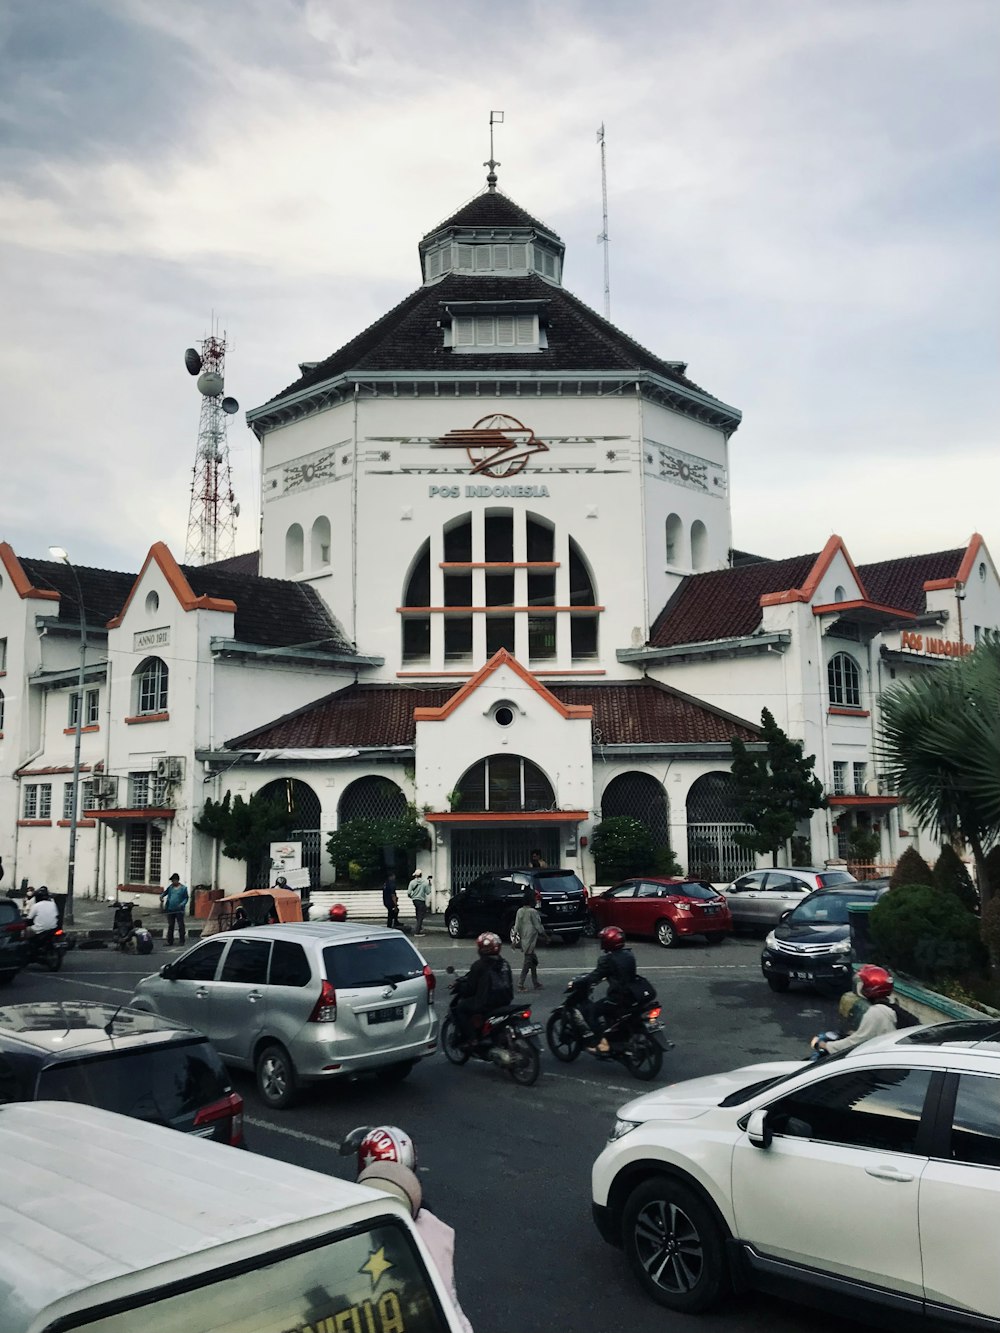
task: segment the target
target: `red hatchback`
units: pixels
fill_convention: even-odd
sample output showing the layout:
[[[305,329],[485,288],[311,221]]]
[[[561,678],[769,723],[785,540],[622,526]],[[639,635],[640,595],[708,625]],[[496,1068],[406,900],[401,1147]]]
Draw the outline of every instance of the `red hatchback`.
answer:
[[[608,925],[617,925],[629,935],[654,937],[665,949],[674,946],[680,937],[702,934],[710,944],[719,944],[732,930],[732,918],[725,897],[706,882],[657,877],[643,877],[626,881],[590,899],[593,934]]]

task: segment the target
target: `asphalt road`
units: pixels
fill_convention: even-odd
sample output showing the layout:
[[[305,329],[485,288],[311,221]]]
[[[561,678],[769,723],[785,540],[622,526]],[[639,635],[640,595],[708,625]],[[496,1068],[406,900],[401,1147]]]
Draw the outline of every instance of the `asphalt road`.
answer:
[[[457,1290],[477,1333],[590,1333],[597,1330],[660,1333],[691,1329],[704,1333],[841,1333],[843,1320],[765,1296],[735,1299],[715,1313],[695,1318],[671,1314],[650,1303],[638,1290],[620,1253],[602,1242],[590,1219],[589,1169],[605,1141],[618,1107],[651,1087],[630,1079],[621,1066],[584,1056],[571,1066],[559,1065],[546,1049],[536,1087],[520,1089],[502,1071],[479,1062],[455,1069],[439,1054],[423,1061],[403,1084],[386,1088],[371,1078],[306,1092],[300,1104],[283,1113],[263,1108],[251,1077],[237,1073],[233,1081],[246,1100],[246,1137],[251,1150],[335,1176],[352,1177],[353,1160],[338,1156],[334,1145],[356,1124],[397,1123],[411,1132],[419,1148],[421,1177],[428,1205],[457,1229]],[[834,1003],[802,990],[773,996],[759,975],[759,941],[737,938],[715,948],[689,942],[670,952],[643,942],[634,945],[640,969],[657,987],[674,1050],[666,1055],[660,1082],[671,1082],[766,1059],[801,1058],[809,1036],[833,1023]],[[23,972],[3,994],[3,1003],[68,997],[127,1001],[137,980],[169,957],[161,949],[149,959],[77,950],[68,954],[61,973]],[[591,941],[570,947],[555,945],[539,954],[545,990],[527,995],[544,1023],[570,976],[592,964],[596,946]],[[437,931],[417,942],[441,980],[449,962],[461,971],[475,954],[471,941],[453,942]],[[446,1011],[446,990],[439,1000],[439,1013]]]

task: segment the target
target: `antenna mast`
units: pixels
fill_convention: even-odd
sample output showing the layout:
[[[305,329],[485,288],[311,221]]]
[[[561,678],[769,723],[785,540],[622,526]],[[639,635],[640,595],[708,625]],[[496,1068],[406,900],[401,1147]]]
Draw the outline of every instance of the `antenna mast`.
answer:
[[[189,347],[185,354],[185,364],[190,374],[198,376],[197,387],[202,397],[196,458],[192,476],[191,495],[184,563],[196,565],[209,564],[234,554],[236,519],[239,513],[232,486],[226,419],[238,410],[238,402],[233,398],[224,396],[226,339],[224,334],[220,337],[213,335],[200,342],[201,351]]]
[[[604,314],[606,319],[610,319],[610,276],[609,253],[608,214],[606,168],[605,128],[603,122],[597,132],[597,138],[600,148],[602,192],[602,210],[603,228],[596,241],[603,246],[604,274]]]

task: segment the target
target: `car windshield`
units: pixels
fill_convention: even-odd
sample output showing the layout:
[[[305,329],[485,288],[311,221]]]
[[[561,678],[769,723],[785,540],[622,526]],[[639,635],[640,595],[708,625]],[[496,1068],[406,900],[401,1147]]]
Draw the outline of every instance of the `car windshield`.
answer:
[[[120,1049],[95,1057],[52,1064],[40,1073],[37,1090],[37,1099],[79,1102],[154,1123],[168,1125],[180,1118],[191,1115],[228,1092],[228,1081],[220,1062],[206,1041],[164,1044],[142,1050],[124,1051]]]
[[[833,887],[838,885],[856,882],[854,876],[848,873],[840,871],[821,872],[818,877],[821,883],[825,887]]]
[[[325,947],[323,951],[326,977],[336,989],[360,988],[398,982],[420,976],[424,965],[409,942],[398,936],[375,938],[353,943]]]
[[[789,921],[794,924],[845,925],[849,922],[848,909],[851,900],[848,895],[838,894],[817,893],[793,909]]]
[[[535,887],[544,894],[566,893],[571,894],[583,893],[583,885],[577,876],[571,872],[559,871],[548,871],[534,872],[533,878]]]
[[[736,1106],[770,1089],[775,1088],[803,1073],[804,1069],[810,1066],[810,1061],[804,1061],[802,1065],[791,1071],[775,1076],[754,1081],[729,1094],[719,1103],[720,1107]],[[824,1063],[843,1058],[841,1054],[827,1057]]]

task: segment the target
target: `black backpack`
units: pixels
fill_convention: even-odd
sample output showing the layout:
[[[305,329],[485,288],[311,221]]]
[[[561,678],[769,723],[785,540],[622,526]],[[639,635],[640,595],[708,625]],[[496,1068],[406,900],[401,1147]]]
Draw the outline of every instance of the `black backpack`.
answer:
[[[638,1008],[645,1008],[656,1000],[656,992],[650,981],[638,974],[635,979],[626,984],[625,989],[629,996],[633,1005]]]
[[[496,959],[489,972],[489,987],[487,998],[490,1008],[497,1009],[510,1005],[513,1000],[513,982],[511,969],[506,960],[501,957]]]

